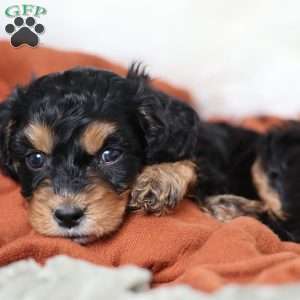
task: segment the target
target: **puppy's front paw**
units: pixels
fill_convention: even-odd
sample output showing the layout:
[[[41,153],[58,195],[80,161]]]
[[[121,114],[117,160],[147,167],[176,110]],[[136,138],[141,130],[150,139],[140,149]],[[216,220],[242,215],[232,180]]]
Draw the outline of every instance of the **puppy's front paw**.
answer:
[[[172,178],[161,178],[158,173],[155,177],[153,170],[146,170],[138,179],[133,188],[131,194],[131,198],[129,202],[129,208],[135,210],[140,210],[146,213],[152,213],[157,215],[161,215],[166,213],[173,208],[174,208],[183,196],[183,192],[181,191],[179,186],[176,184],[175,180],[169,180]]]
[[[223,195],[219,195],[207,197],[205,201],[204,210],[217,219],[222,222],[227,222],[235,218],[242,216],[246,216],[257,217],[261,213],[265,211],[265,207],[263,202],[259,201],[250,200],[246,198],[228,194]]]
[[[133,210],[138,210],[147,213],[151,213],[157,215],[161,215],[165,214],[174,208],[181,199],[183,198],[187,191],[188,187],[192,180],[194,172],[191,164],[187,164],[187,162],[177,162],[175,163],[165,163],[146,167],[137,179],[132,189],[131,196],[129,203],[129,208]]]

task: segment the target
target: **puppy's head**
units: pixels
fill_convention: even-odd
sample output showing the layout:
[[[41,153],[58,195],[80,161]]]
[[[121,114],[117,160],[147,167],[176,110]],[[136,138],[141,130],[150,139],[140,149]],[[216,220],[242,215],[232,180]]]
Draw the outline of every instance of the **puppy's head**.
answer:
[[[0,107],[1,126],[0,131],[0,163],[5,172],[20,183],[24,197],[28,198],[30,220],[34,228],[39,232],[46,235],[67,237],[79,242],[85,242],[110,233],[121,224],[127,203],[126,191],[142,167],[148,142],[146,137],[154,135],[150,132],[159,126],[157,118],[152,118],[151,113],[155,111],[155,104],[153,110],[145,109],[148,99],[156,99],[155,92],[147,86],[145,74],[139,74],[132,68],[126,79],[109,72],[91,69],[75,69],[60,73],[49,75],[33,81],[29,86],[17,89]]]
[[[258,153],[258,157],[252,169],[253,178],[261,198],[266,202],[268,209],[280,219],[285,221],[298,227],[290,229],[300,236],[299,216],[300,214],[300,183],[299,179],[300,173],[300,122],[290,122],[280,127],[275,128],[262,137]]]

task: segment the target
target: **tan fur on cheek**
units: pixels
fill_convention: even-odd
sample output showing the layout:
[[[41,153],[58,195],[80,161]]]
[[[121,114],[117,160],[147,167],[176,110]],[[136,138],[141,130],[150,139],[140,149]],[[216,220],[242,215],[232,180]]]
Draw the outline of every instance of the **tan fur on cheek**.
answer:
[[[260,159],[257,159],[253,165],[252,168],[252,174],[253,182],[256,188],[259,195],[264,203],[265,203],[267,211],[271,214],[272,214],[281,219],[285,219],[285,216],[283,211],[282,210],[282,206],[279,194],[272,188],[269,182],[269,180],[262,167]]]
[[[52,188],[49,186],[42,186],[38,188],[29,202],[29,219],[32,225],[35,230],[42,234],[47,235],[53,236],[58,235],[58,226],[55,221],[53,217],[53,212],[58,205],[62,202],[62,198],[54,194]]]
[[[82,136],[80,141],[82,146],[86,151],[88,153],[92,155],[96,154],[101,148],[106,138],[116,130],[115,125],[111,123],[105,122],[94,122],[90,124],[89,124],[85,130]]]
[[[37,123],[30,123],[26,128],[24,132],[26,137],[27,137],[30,142],[34,147],[34,148],[47,154],[50,154],[52,151],[54,143],[54,136],[52,130],[45,124],[40,123],[36,122]]]
[[[86,212],[86,216],[87,222],[93,229],[93,234],[99,237],[106,235],[114,231],[119,227],[122,222],[124,218],[124,214],[127,206],[127,200],[128,198],[126,194],[122,195],[118,195],[114,192],[99,185],[95,185],[84,195],[85,199],[84,202],[87,208]]]

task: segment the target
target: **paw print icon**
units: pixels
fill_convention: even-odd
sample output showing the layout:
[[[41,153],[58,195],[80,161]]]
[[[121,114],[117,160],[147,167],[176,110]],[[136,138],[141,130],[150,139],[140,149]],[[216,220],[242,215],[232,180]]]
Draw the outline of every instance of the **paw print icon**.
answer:
[[[9,34],[11,35],[11,43],[13,47],[18,47],[24,44],[26,44],[29,46],[33,47],[37,46],[39,41],[39,37],[38,36],[45,31],[45,26],[39,23],[37,25],[36,22],[34,18],[32,17],[27,17],[25,21],[25,23],[23,17],[16,17],[14,20],[14,24],[7,24],[5,27],[5,31]]]

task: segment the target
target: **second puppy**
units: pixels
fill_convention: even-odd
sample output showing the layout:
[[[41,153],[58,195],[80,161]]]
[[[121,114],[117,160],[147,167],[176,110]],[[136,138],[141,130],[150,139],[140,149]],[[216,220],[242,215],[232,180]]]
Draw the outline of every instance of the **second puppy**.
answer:
[[[257,193],[257,198],[246,199],[243,194],[227,195],[220,195],[209,197],[205,200],[205,206],[208,211],[217,218],[222,221],[227,221],[239,216],[251,216],[257,218],[263,222],[277,233],[282,240],[300,242],[300,185],[298,179],[300,171],[300,122],[290,121],[272,129],[264,135],[257,135],[253,141],[252,135],[240,142],[249,145],[249,152],[247,160],[250,162],[248,171],[251,173],[251,179],[248,183],[248,188],[254,188]],[[244,162],[241,167],[245,166]]]

